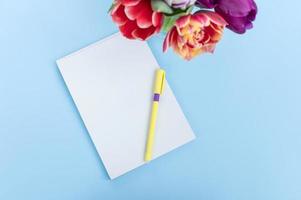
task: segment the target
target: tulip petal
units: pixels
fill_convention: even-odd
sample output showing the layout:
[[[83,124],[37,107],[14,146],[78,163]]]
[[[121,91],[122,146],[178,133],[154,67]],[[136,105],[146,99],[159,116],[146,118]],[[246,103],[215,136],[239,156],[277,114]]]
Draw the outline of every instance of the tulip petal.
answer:
[[[224,19],[224,18],[217,13],[216,12],[206,11],[201,11],[201,13],[204,13],[210,20],[211,21],[216,24],[223,26],[226,26],[228,24]]]
[[[152,22],[153,26],[157,27],[155,26],[161,26],[162,24],[163,19],[163,15],[162,14],[157,12],[153,12],[152,17]]]
[[[135,39],[146,40],[155,32],[155,27],[151,27],[146,30],[144,29],[138,29],[134,30],[132,34]]]
[[[166,36],[163,43],[163,53],[164,51],[165,53],[170,45],[170,41],[171,35],[175,30],[176,32],[175,28],[175,27],[169,31]]]
[[[134,20],[139,17],[144,10],[140,8],[142,7],[138,5],[142,5],[140,4],[135,5],[137,6],[126,6],[124,10],[124,11],[126,15],[130,20]]]
[[[183,28],[184,27],[189,23],[191,15],[185,15],[187,16],[180,17],[176,22],[176,26],[179,28]]]
[[[137,26],[135,22],[136,21],[127,21],[125,24],[119,27],[120,31],[123,35],[124,36],[129,39],[135,39],[133,35],[132,36],[132,32],[137,28]]]
[[[197,12],[194,16],[193,14],[192,19],[194,22],[197,22],[201,24],[203,26],[209,26],[210,22],[210,21],[207,15],[204,14],[204,11],[199,11],[201,12]]]
[[[201,7],[207,8],[211,8],[210,9],[215,7],[217,3],[216,2],[218,1],[214,0],[197,0],[197,4]]]
[[[142,12],[138,13],[140,14],[136,17],[137,25],[141,28],[148,28],[152,26],[153,25],[152,20],[153,10],[152,12],[150,1],[141,0],[141,1],[137,7],[141,9]]]
[[[254,1],[252,0],[222,0],[218,3],[217,7],[225,13],[225,14],[230,15],[234,17],[243,17],[247,15],[252,10],[257,10],[257,7]]]
[[[127,7],[128,6],[134,6],[138,4],[141,0],[121,0],[117,0],[117,3],[119,1],[120,3]]]
[[[124,6],[120,4],[117,4],[113,9],[111,13],[112,18],[113,20],[118,26],[123,25],[128,21],[128,20],[124,12]]]

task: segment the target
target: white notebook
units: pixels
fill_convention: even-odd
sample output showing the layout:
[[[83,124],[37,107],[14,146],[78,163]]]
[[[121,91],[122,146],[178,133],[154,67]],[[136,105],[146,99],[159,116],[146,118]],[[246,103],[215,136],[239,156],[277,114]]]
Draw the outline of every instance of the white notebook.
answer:
[[[113,179],[130,171],[144,164],[144,156],[153,92],[153,84],[155,71],[159,66],[146,42],[129,40],[124,38],[118,33],[109,37],[61,59],[57,61],[58,66],[86,127],[101,158],[110,178]],[[195,136],[186,119],[173,93],[167,83],[164,92],[160,99],[158,118],[155,136],[154,149],[154,159],[193,140]]]

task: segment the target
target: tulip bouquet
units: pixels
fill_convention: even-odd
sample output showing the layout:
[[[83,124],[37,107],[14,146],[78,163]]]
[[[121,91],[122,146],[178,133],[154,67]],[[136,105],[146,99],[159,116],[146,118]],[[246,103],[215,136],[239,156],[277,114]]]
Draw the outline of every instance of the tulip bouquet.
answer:
[[[131,39],[147,40],[153,35],[162,31],[166,33],[163,48],[164,53],[170,47],[184,59],[189,60],[200,54],[208,52],[213,53],[216,45],[221,39],[225,27],[241,35],[253,27],[252,22],[256,19],[257,7],[254,0],[114,0],[111,8],[109,12],[113,20],[118,26],[120,31],[126,38]]]

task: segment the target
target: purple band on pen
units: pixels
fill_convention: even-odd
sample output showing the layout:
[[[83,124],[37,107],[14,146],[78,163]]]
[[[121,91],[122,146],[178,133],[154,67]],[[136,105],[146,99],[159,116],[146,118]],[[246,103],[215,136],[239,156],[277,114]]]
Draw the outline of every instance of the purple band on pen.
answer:
[[[156,93],[154,95],[153,101],[159,101],[160,97],[160,94]]]

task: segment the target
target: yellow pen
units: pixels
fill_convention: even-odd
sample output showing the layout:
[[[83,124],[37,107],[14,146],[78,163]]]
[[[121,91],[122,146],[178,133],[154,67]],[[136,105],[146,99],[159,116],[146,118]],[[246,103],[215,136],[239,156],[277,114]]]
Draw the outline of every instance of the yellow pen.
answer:
[[[149,128],[146,146],[144,161],[148,162],[151,160],[152,160],[153,151],[153,147],[154,141],[155,131],[157,116],[159,104],[160,94],[161,96],[164,88],[165,76],[165,71],[161,69],[156,70],[156,74],[154,86],[154,95],[153,99],[152,108],[150,119]]]

